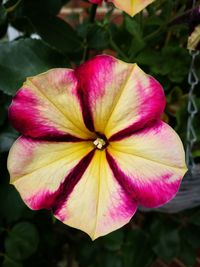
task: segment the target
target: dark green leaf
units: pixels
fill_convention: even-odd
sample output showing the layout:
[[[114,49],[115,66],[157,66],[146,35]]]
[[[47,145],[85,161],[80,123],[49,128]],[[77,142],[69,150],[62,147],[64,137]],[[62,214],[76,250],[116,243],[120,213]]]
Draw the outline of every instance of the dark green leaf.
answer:
[[[192,223],[196,225],[200,226],[200,210],[198,211],[191,216],[190,221]],[[198,156],[200,156],[200,150],[198,155],[197,153]]]
[[[20,4],[17,11],[20,16],[25,16],[38,15],[40,16],[45,14],[52,15],[57,15],[59,12],[62,6],[70,0],[41,0],[43,1],[37,0],[25,0],[20,3]]]
[[[1,26],[1,25],[5,23],[7,17],[7,13],[6,8],[2,5],[0,3],[0,28]]]
[[[115,254],[117,253],[106,252],[104,255],[104,256],[101,260],[101,264],[100,262],[99,267],[103,266],[106,267],[123,267],[122,262],[119,256],[120,255]]]
[[[1,133],[0,134],[0,154],[1,152],[5,152],[9,151],[9,150],[13,143],[16,139],[18,135],[15,131],[5,131]]]
[[[9,233],[8,238],[7,236],[5,244],[6,254],[11,258],[17,260],[22,260],[27,258],[35,252],[37,248],[39,241],[39,236],[37,230],[33,224],[26,222],[20,222],[13,227]]]
[[[46,17],[48,16],[36,17],[34,16],[30,18],[34,27],[36,31],[41,37],[41,38],[51,46],[55,48],[64,54],[78,51],[81,47],[81,42],[75,30],[65,21],[57,17]]]
[[[181,234],[181,239],[187,241],[187,243],[195,249],[198,249],[200,246],[200,237],[199,239],[200,233],[200,227],[195,225],[191,225],[191,224],[186,227],[182,229]]]
[[[121,247],[123,243],[124,235],[123,231],[121,230],[117,230],[119,231],[115,231],[115,232],[108,235],[101,239],[103,240],[101,240],[104,244],[105,248],[107,248],[107,249],[112,251],[119,250]]]
[[[162,233],[159,237],[159,241],[154,245],[153,249],[157,256],[167,262],[171,261],[177,254],[180,248],[180,240],[179,233],[177,229],[171,230],[173,229],[164,229],[164,227]]]
[[[7,16],[7,12],[4,6],[0,4],[0,38],[4,37],[7,31],[8,23]]]
[[[11,223],[9,222],[14,222],[20,219],[26,210],[28,210],[28,209],[23,202],[20,197],[19,194],[13,186],[7,184],[3,186],[1,184],[0,193],[0,202],[2,203],[0,209],[1,216],[4,220],[5,221]]]
[[[65,60],[63,56],[48,46],[40,40],[28,39],[19,39],[21,40],[11,42],[9,43],[5,42],[0,45],[0,90],[8,94],[15,94],[16,91],[22,84],[28,76],[32,76],[48,70],[48,69],[56,67],[64,67],[69,66],[69,63]]]
[[[88,31],[87,39],[88,43],[88,46],[93,49],[100,50],[107,48],[109,43],[109,34],[107,30],[103,27],[99,25],[95,24],[94,25],[90,25]]]
[[[133,267],[131,266],[138,267],[149,267],[152,262],[154,255],[152,249],[151,249],[149,240],[147,236],[143,231],[139,229],[134,229],[136,230],[129,231],[126,236],[127,238],[125,243],[123,246],[123,250],[124,252],[122,256],[123,256],[123,267]],[[142,252],[141,254],[141,250],[142,248]]]
[[[2,267],[23,267],[23,264],[14,260],[10,258],[6,255],[5,254],[5,258],[3,262]]]
[[[193,267],[195,263],[197,254],[196,252],[190,244],[188,244],[187,240],[182,240],[181,244],[181,248],[179,253],[178,255],[182,262],[188,267]]]

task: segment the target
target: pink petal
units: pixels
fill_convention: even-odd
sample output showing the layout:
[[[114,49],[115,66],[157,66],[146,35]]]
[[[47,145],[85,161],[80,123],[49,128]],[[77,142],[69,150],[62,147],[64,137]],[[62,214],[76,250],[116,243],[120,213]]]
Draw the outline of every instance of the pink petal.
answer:
[[[82,111],[78,99],[76,95],[77,81],[72,70],[64,69],[54,69],[47,72],[31,78],[28,78],[24,85],[18,92],[14,98],[9,110],[9,116],[13,125],[18,131],[27,136],[35,138],[41,138],[49,140],[56,140],[77,141],[81,139],[87,139],[93,136],[87,129],[84,124],[82,116]]]
[[[11,183],[15,185],[25,203],[32,209],[40,209],[44,208],[48,209],[52,208],[62,201],[62,198],[66,199],[74,187],[81,177],[88,165],[94,153],[94,148],[92,144],[88,142],[81,142],[75,143],[39,141],[33,140],[29,138],[21,137],[14,144],[10,151],[8,159],[8,168],[11,179]]]
[[[100,236],[102,236],[121,227],[129,221],[136,211],[137,205],[134,199],[130,198],[114,177],[106,159],[105,151],[96,151],[94,156],[90,164],[77,185],[63,204],[57,207],[55,211],[55,216],[64,223],[71,226],[82,230],[89,234],[93,240]]]
[[[157,207],[164,204],[173,198],[176,194],[179,188],[180,183],[187,169],[185,163],[185,156],[182,144],[177,134],[168,125],[163,122],[157,122],[157,123],[148,128],[142,130],[120,141],[113,142],[112,141],[108,147],[107,158],[114,175],[120,184],[126,189],[128,194],[134,199],[137,199],[138,204],[147,207]]]
[[[153,78],[145,73],[135,64],[128,64],[109,56],[104,55],[102,56],[98,56],[88,61],[75,70],[75,74],[79,83],[78,92],[79,97],[81,100],[82,110],[85,110],[84,119],[85,123],[89,129],[104,134],[111,140],[117,140],[123,138],[135,131],[142,128],[148,123],[159,118],[163,112],[165,105],[165,98],[163,90],[160,84]]]

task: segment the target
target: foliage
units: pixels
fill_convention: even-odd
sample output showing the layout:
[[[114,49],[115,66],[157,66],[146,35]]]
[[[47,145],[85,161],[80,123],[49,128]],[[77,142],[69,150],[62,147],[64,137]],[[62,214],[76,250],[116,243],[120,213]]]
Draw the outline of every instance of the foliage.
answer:
[[[8,151],[18,134],[12,129],[7,116],[7,109],[13,96],[27,76],[31,76],[55,67],[67,67],[78,65],[92,55],[104,52],[113,54],[127,62],[137,62],[144,70],[157,78],[164,87],[167,98],[167,106],[164,119],[170,123],[180,135],[185,144],[186,137],[187,99],[188,88],[187,77],[190,61],[190,57],[186,47],[188,32],[188,26],[183,24],[177,25],[172,23],[176,17],[184,13],[187,1],[158,0],[148,7],[148,16],[139,14],[132,18],[124,13],[122,24],[116,23],[111,10],[106,14],[102,20],[94,20],[95,7],[89,4],[88,15],[82,23],[73,27],[57,16],[61,7],[69,1],[63,0],[7,0],[4,6],[0,0],[0,144],[0,168],[1,172],[0,191],[0,265],[4,267],[41,266],[63,267],[67,266],[94,267],[149,267],[157,257],[169,263],[175,257],[179,258],[189,267],[194,265],[195,260],[200,243],[200,213],[198,209],[188,211],[175,215],[170,215],[158,213],[147,213],[139,211],[129,224],[123,228],[107,236],[92,242],[85,234],[61,224],[53,218],[50,211],[31,211],[24,205],[15,189],[9,183],[9,179],[6,167],[6,160]],[[6,37],[7,30],[9,25],[20,31],[22,35],[13,41],[8,41]],[[200,117],[198,113],[195,122],[198,139],[200,141]],[[198,163],[200,156],[200,146],[198,141],[193,152]],[[196,103],[200,109],[200,93],[196,92]],[[36,33],[40,36],[39,40],[31,38]],[[200,66],[197,60],[197,71],[200,75]]]

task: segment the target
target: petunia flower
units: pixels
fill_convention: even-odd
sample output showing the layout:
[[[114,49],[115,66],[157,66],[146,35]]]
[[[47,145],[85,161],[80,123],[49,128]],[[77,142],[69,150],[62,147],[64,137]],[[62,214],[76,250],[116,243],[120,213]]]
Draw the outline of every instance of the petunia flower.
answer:
[[[111,2],[118,8],[124,11],[130,15],[133,16],[140,12],[141,11],[147,6],[153,2],[155,0],[104,0],[107,2]],[[96,4],[100,4],[104,1],[102,0],[89,0],[89,2]]]
[[[33,210],[44,209],[52,209],[56,218],[68,225],[82,230],[89,234],[93,239],[111,232],[128,223],[139,205],[150,208],[161,206],[173,198],[177,192],[182,178],[186,171],[184,150],[181,142],[174,130],[159,119],[165,108],[165,97],[161,85],[152,77],[146,74],[135,64],[128,64],[107,55],[102,55],[91,59],[74,70],[68,69],[54,69],[34,77],[28,78],[14,98],[9,110],[9,116],[13,125],[22,135],[14,144],[9,153],[8,164],[12,184],[16,187],[25,203]]]

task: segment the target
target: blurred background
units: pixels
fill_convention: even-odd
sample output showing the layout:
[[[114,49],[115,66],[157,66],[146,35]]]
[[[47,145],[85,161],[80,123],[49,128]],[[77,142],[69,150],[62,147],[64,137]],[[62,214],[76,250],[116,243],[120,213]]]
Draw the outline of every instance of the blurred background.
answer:
[[[134,267],[200,267],[200,210],[198,201],[200,189],[199,183],[200,177],[199,165],[200,159],[200,95],[199,85],[196,81],[200,75],[200,58],[198,54],[190,53],[187,49],[187,41],[193,22],[191,16],[192,1],[184,0],[157,0],[133,18],[105,3],[97,9],[86,1],[80,0],[10,0],[4,1],[0,0],[0,266],[7,267]],[[55,67],[75,67],[94,55],[103,53],[113,55],[127,62],[137,62],[141,68],[153,76],[163,85],[167,100],[167,106],[162,118],[178,132],[186,148],[188,147],[188,131],[187,127],[188,113],[188,97],[191,101],[191,83],[195,83],[194,93],[192,99],[195,103],[195,114],[192,124],[196,139],[191,151],[194,162],[193,167],[186,178],[187,183],[182,187],[180,200],[160,210],[148,211],[139,210],[127,226],[93,242],[86,234],[62,224],[53,217],[51,211],[31,211],[24,204],[15,188],[9,184],[9,177],[6,166],[8,152],[18,133],[11,127],[7,115],[7,110],[13,96],[28,76],[32,76]],[[197,13],[195,20],[196,24],[200,23],[200,18]],[[195,58],[191,69],[191,57]],[[195,178],[195,183],[190,182]],[[195,193],[190,190],[195,188]],[[184,202],[181,201],[184,194]],[[188,84],[188,74],[190,78]],[[196,171],[194,175],[194,165]]]

